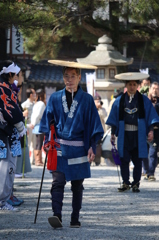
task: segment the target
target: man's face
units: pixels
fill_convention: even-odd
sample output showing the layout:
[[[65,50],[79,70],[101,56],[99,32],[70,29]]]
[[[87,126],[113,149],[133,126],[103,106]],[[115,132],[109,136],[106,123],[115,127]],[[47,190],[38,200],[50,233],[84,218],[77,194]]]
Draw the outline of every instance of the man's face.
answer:
[[[77,91],[78,85],[81,78],[81,75],[78,75],[75,69],[70,68],[66,68],[66,69],[63,76],[64,82],[66,86],[66,90],[70,92],[74,91],[73,92]]]
[[[156,84],[152,84],[152,85],[149,90],[149,92],[152,96],[153,97],[159,97],[159,86]]]
[[[127,93],[130,95],[135,94],[137,90],[138,86],[137,82],[132,80],[133,81],[130,81],[126,83]]]
[[[146,79],[144,79],[141,84],[141,87],[148,86],[150,86],[150,81]]]

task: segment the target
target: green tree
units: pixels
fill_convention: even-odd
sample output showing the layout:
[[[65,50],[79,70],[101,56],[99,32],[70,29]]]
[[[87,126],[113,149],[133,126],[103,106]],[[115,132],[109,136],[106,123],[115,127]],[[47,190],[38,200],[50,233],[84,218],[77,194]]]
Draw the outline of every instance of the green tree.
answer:
[[[130,1],[126,0],[128,1],[123,1],[121,4],[121,15],[125,21],[125,27],[127,31],[125,31],[123,40],[126,42],[130,42],[129,37],[131,37],[133,42],[137,40],[135,39],[139,39],[139,41],[143,42],[143,48],[140,48],[138,51],[139,56],[146,59],[150,61],[152,61],[157,58],[158,58],[159,44],[159,1],[157,0],[134,0]]]
[[[0,28],[6,28],[11,26],[12,24],[19,27],[26,39],[25,44],[26,51],[34,55],[34,59],[39,60],[45,58],[56,58],[62,45],[62,41],[64,37],[68,37],[72,42],[83,41],[89,46],[97,44],[97,39],[105,33],[113,39],[113,45],[119,49],[125,44],[131,41],[140,41],[147,42],[146,47],[145,56],[151,53],[154,57],[159,47],[158,35],[159,11],[159,4],[158,0],[125,0],[121,1],[101,0],[80,0],[76,1],[72,0],[45,0],[41,1],[25,0],[4,1],[6,0],[0,2]],[[106,10],[109,4],[109,10],[107,13]]]

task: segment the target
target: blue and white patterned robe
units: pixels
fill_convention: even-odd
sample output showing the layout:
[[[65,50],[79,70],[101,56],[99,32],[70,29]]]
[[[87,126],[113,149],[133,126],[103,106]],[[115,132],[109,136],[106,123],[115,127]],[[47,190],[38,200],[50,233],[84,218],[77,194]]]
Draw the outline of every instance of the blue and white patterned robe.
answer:
[[[96,142],[103,137],[103,130],[99,116],[93,100],[92,96],[84,92],[80,86],[73,100],[70,110],[68,109],[65,92],[65,89],[52,94],[47,105],[40,124],[40,131],[48,135],[50,130],[50,123],[53,118],[56,124],[54,124],[57,137],[59,139],[71,141],[83,141],[84,145],[79,147],[75,146],[69,146],[64,144],[60,144],[60,149],[58,149],[57,170],[64,173],[67,181],[81,179],[90,177],[90,165],[87,158],[88,150],[91,145],[91,141]]]
[[[143,99],[144,113],[145,117],[139,118],[138,116],[138,152],[139,158],[147,158],[148,154],[147,145],[147,136],[149,129],[150,131],[150,126],[156,123],[159,123],[159,118],[156,111],[148,97],[144,95],[141,95],[137,90],[138,97],[140,98],[139,103],[139,105],[142,97]],[[121,112],[119,111],[119,107],[121,99],[125,94],[123,95],[118,97],[113,104],[111,111],[105,124],[116,127],[116,130],[115,135],[119,137],[117,143],[119,155],[121,157],[123,157],[124,153],[124,137],[125,127],[125,123],[124,119],[120,119]]]

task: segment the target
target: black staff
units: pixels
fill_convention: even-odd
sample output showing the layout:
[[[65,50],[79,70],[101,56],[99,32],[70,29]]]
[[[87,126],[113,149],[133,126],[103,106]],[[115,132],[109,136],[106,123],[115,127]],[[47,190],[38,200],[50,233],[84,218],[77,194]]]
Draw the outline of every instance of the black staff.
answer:
[[[40,200],[41,193],[43,181],[45,170],[46,163],[47,159],[48,151],[46,154],[45,161],[43,169],[43,171],[42,175],[40,188],[39,193],[38,200],[37,204],[35,217],[34,221],[34,225],[36,222],[37,214]]]

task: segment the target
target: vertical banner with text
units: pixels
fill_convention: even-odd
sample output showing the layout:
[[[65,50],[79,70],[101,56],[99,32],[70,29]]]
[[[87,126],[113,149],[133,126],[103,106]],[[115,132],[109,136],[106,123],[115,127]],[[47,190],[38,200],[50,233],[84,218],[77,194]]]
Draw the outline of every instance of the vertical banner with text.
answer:
[[[23,39],[22,35],[19,30],[18,27],[16,27],[12,26],[12,54],[23,54],[24,51],[23,46]]]

